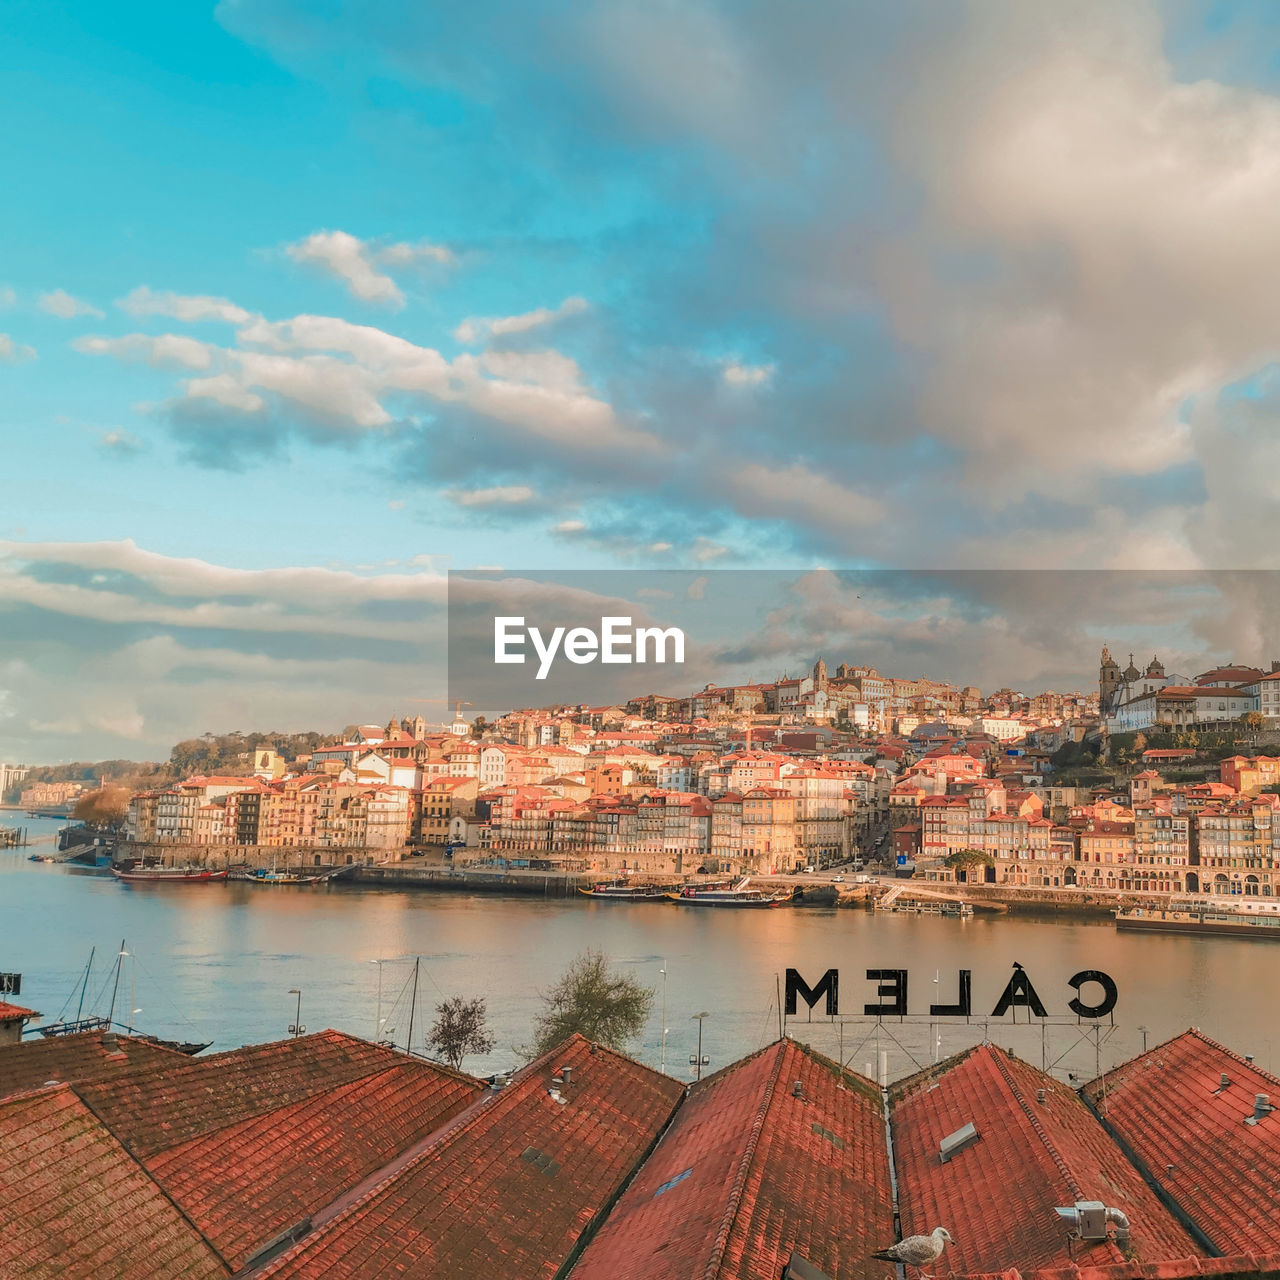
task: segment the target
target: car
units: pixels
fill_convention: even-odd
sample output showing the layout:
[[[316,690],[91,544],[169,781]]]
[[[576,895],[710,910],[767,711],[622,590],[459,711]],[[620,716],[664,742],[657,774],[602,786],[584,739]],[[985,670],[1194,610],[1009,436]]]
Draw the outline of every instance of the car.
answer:
[[[804,874],[811,874],[815,873],[816,868],[812,865],[807,865],[803,868]]]
[[[836,874],[832,879],[832,883],[842,883],[846,880],[843,874]]]

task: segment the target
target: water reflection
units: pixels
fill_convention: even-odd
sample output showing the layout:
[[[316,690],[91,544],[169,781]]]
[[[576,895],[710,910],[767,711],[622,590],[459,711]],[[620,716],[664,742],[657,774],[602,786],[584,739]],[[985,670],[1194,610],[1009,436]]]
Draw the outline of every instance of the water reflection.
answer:
[[[1262,940],[1119,934],[1107,923],[977,917],[967,921],[822,909],[784,909],[767,912],[700,912],[657,905],[392,892],[352,887],[122,885],[109,878],[27,861],[27,850],[0,852],[0,969],[24,972],[23,1002],[53,1018],[77,989],[91,945],[97,945],[100,970],[89,991],[96,994],[123,936],[131,954],[122,981],[131,982],[146,1030],[165,1036],[214,1040],[216,1048],[281,1037],[294,1017],[293,987],[303,991],[303,1020],[312,1030],[332,1026],[366,1037],[407,1031],[414,955],[420,956],[415,1028],[429,1027],[435,1004],[448,995],[486,995],[497,1049],[466,1064],[483,1073],[513,1066],[547,990],[572,958],[588,946],[600,948],[657,991],[653,1014],[636,1054],[656,1066],[661,1053],[662,968],[667,968],[667,1069],[684,1076],[698,1033],[692,1014],[707,1009],[702,1042],[713,1071],[778,1035],[777,977],[793,965],[812,983],[830,966],[840,969],[842,1014],[853,1015],[876,996],[866,968],[906,968],[911,1009],[926,1016],[903,1023],[829,1022],[815,1015],[790,1022],[791,1033],[863,1071],[885,1051],[893,1077],[982,1039],[983,1021],[931,1023],[926,1013],[938,990],[953,1000],[958,968],[971,968],[977,1015],[992,1011],[1016,960],[1025,966],[1052,1016],[1067,1022],[1068,976],[1084,968],[1100,968],[1117,978],[1121,1002],[1097,1044],[1073,1025],[1036,1026],[991,1021],[986,1033],[1027,1060],[1086,1077],[1141,1050],[1143,1025],[1153,1045],[1193,1024],[1273,1070],[1273,1039],[1280,1003],[1272,977],[1280,944]]]

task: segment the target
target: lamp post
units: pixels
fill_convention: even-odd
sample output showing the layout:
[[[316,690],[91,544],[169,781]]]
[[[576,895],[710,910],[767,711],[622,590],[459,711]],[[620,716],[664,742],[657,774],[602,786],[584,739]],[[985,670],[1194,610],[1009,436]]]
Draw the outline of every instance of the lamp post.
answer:
[[[696,1078],[700,1082],[702,1066],[709,1064],[710,1059],[702,1055],[702,1038],[703,1020],[710,1014],[706,1011],[702,1011],[692,1016],[693,1019],[698,1021],[698,1042],[696,1056],[690,1058],[690,1065],[695,1066]]]
[[[302,993],[300,989],[290,989],[288,993],[297,995],[297,1001],[295,1023],[290,1025],[288,1029],[291,1035],[296,1038],[305,1033],[306,1027],[302,1025],[300,1017]]]
[[[667,1022],[667,972],[666,963],[664,958],[660,972],[662,979],[661,1045],[661,1058],[660,1069],[664,1074],[666,1067],[666,1043],[668,1031]]]

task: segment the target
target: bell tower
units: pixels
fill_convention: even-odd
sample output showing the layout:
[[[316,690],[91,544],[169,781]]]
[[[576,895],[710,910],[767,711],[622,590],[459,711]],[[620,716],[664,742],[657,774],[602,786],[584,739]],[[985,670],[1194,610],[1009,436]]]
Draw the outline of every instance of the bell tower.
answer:
[[[1104,716],[1113,709],[1122,681],[1122,673],[1117,663],[1113,659],[1108,648],[1105,644],[1101,652],[1099,675],[1099,697],[1100,711]]]

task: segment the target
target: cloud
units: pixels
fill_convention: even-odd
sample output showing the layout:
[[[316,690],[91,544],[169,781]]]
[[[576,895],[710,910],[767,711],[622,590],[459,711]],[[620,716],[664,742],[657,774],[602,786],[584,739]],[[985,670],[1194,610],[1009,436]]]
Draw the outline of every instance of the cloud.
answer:
[[[251,313],[224,298],[199,295],[181,295],[170,292],[156,292],[145,286],[140,286],[125,297],[118,300],[115,306],[135,316],[161,315],[187,322],[218,321],[233,324],[243,324],[251,320]]]
[[[100,447],[105,451],[113,455],[126,457],[136,455],[143,450],[143,443],[137,436],[130,432],[114,428],[103,433],[99,440]]]
[[[70,319],[82,316],[103,317],[103,312],[92,305],[71,295],[62,288],[42,295],[38,304],[41,310],[62,319]]]
[[[882,501],[848,487],[799,463],[784,467],[753,462],[737,467],[728,478],[729,487],[736,495],[740,509],[747,514],[759,517],[811,522],[830,532],[847,535],[847,531],[865,528],[885,518],[885,508]]]
[[[536,498],[536,491],[528,486],[516,485],[514,486],[497,486],[477,489],[448,491],[446,496],[457,505],[465,507],[507,507],[528,504]]]
[[[540,308],[522,314],[503,317],[471,317],[463,321],[454,331],[453,335],[459,342],[470,345],[525,332],[552,324],[561,319],[581,314],[588,310],[589,305],[585,298],[578,296],[566,298],[556,309]]]
[[[9,334],[0,332],[0,365],[9,365],[27,362],[36,359],[37,353],[33,347],[15,342]]]
[[[85,354],[111,356],[129,362],[140,362],[159,368],[207,369],[211,367],[219,349],[213,345],[182,335],[171,334],[156,336],[132,334],[116,338],[85,336],[72,341],[73,348]]]
[[[726,384],[737,387],[749,387],[765,385],[771,381],[774,370],[774,365],[746,365],[732,361],[724,367],[722,376]]]
[[[17,300],[17,295],[11,286],[0,286],[0,309],[6,309],[15,305]]]
[[[350,293],[363,301],[385,304],[397,309],[405,305],[404,295],[391,277],[376,269],[366,243],[343,231],[322,231],[314,233],[298,243],[287,246],[286,251],[295,261],[313,265],[345,282]]]
[[[350,293],[361,300],[401,309],[405,303],[404,294],[390,275],[378,269],[378,265],[409,267],[426,262],[449,265],[455,262],[454,254],[447,247],[424,242],[416,244],[401,242],[380,246],[373,242],[363,241],[343,230],[316,232],[296,243],[286,247],[286,252],[296,261],[314,266],[345,282]]]
[[[565,535],[573,535],[584,533],[588,527],[584,521],[574,519],[570,520],[564,520],[559,522],[553,526],[553,532]]]

